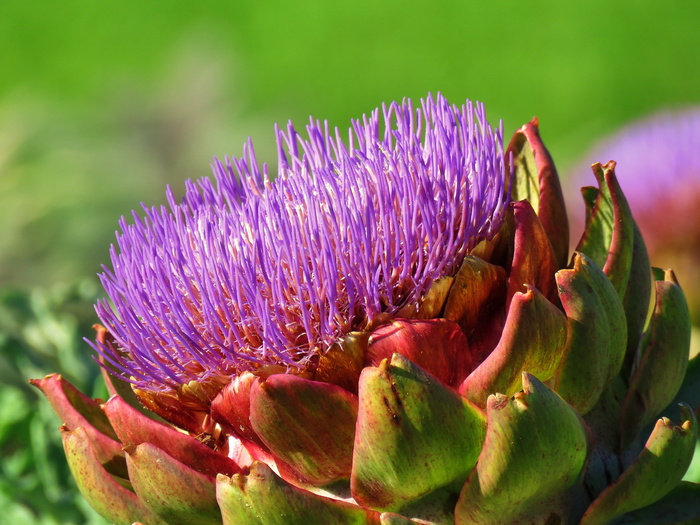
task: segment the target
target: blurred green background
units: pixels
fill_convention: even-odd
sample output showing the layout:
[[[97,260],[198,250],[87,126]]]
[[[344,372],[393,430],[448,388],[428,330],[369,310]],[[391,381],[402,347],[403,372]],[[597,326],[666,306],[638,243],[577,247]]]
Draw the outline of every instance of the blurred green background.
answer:
[[[56,419],[23,380],[59,370],[87,391],[95,392],[96,369],[81,338],[94,320],[90,305],[99,291],[94,276],[107,258],[119,217],[144,204],[162,204],[166,183],[181,193],[183,179],[208,175],[211,156],[239,155],[245,137],[252,135],[260,158],[274,163],[273,125],[292,119],[301,127],[311,115],[341,127],[383,102],[440,91],[456,104],[468,98],[484,101],[492,124],[502,118],[507,136],[535,114],[540,118],[542,134],[564,175],[591,143],[627,122],[655,110],[700,102],[700,8],[688,1],[590,0],[584,3],[555,0],[481,2],[462,0],[412,1],[296,2],[152,1],[126,2],[1,0],[0,5],[0,285],[0,364],[4,373],[0,399],[0,444],[5,461],[0,469],[0,509],[16,523],[101,523],[75,496],[61,456]]]

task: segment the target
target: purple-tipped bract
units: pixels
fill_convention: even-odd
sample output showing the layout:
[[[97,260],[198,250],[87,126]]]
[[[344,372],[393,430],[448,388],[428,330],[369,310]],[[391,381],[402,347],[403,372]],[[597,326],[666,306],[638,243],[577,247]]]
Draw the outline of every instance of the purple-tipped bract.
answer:
[[[481,240],[491,238],[500,226],[507,203],[505,168],[501,129],[491,130],[482,105],[451,106],[441,95],[424,99],[418,109],[408,100],[391,104],[354,123],[347,137],[312,119],[304,140],[289,123],[287,130],[277,130],[278,170],[274,183],[265,165],[260,168],[249,141],[241,157],[213,164],[215,180],[188,181],[185,198],[179,203],[168,190],[168,207],[145,208],[145,218],[133,213],[134,224],[121,220],[116,247],[111,252],[113,270],[106,269],[100,278],[110,299],[97,303],[97,313],[115,342],[93,344],[103,357],[142,389],[157,390],[274,363],[301,370],[346,333],[364,327],[380,313],[393,314],[406,305],[416,303],[436,279],[455,272],[466,254]]]

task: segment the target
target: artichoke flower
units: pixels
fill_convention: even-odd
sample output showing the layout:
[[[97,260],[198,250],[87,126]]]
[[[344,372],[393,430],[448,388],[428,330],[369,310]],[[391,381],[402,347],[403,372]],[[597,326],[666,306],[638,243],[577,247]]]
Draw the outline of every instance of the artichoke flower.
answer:
[[[274,182],[248,143],[242,157],[213,163],[214,178],[190,182],[181,201],[168,192],[169,207],[148,208],[124,222],[101,280],[110,300],[98,303],[95,348],[112,398],[105,402],[88,398],[56,374],[35,381],[63,421],[61,431],[69,466],[85,499],[110,522],[154,524],[533,524],[673,523],[700,517],[698,485],[680,481],[691,461],[697,436],[698,364],[688,360],[690,330],[688,307],[672,270],[651,269],[645,247],[611,163],[592,166],[599,187],[585,189],[586,229],[571,256],[566,212],[556,171],[533,120],[517,131],[506,149],[500,128],[490,127],[481,104],[451,105],[440,95],[420,101],[390,104],[353,123],[347,138],[312,119],[303,138],[292,126],[277,131],[279,167]]]

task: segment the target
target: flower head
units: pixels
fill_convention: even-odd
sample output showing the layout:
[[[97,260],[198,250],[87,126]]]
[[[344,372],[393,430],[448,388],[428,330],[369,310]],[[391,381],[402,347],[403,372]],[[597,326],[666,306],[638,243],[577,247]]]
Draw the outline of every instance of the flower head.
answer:
[[[112,269],[105,268],[101,278],[112,305],[106,299],[97,304],[97,314],[115,341],[94,344],[102,356],[142,389],[154,390],[218,376],[230,377],[244,370],[273,364],[301,370],[314,366],[314,360],[343,335],[366,327],[381,314],[393,314],[406,305],[417,304],[435,279],[454,273],[470,250],[482,240],[491,238],[500,226],[507,203],[502,131],[490,128],[482,105],[451,106],[441,95],[424,99],[416,109],[410,100],[390,104],[353,123],[346,139],[326,124],[311,120],[304,139],[290,123],[285,130],[277,129],[278,169],[273,181],[266,165],[259,167],[251,141],[244,148],[243,157],[213,164],[214,178],[187,183],[186,195],[179,203],[168,190],[168,207],[144,208],[145,218],[134,213],[132,225],[122,220],[116,248],[111,248]]]
[[[191,182],[181,203],[168,194],[170,208],[146,209],[146,216],[123,225],[111,269],[102,277],[115,308],[100,302],[97,349],[118,373],[104,377],[113,398],[106,402],[89,399],[56,374],[31,382],[43,391],[64,423],[61,429],[67,460],[84,498],[110,522],[243,524],[296,523],[552,523],[592,525],[616,521],[639,522],[639,512],[687,522],[699,519],[696,507],[677,503],[697,500],[700,485],[679,483],[691,461],[697,438],[696,395],[700,368],[689,362],[690,321],[684,297],[672,271],[655,272],[652,286],[647,252],[611,164],[593,166],[599,187],[587,190],[588,214],[585,231],[569,264],[566,212],[557,173],[534,120],[516,131],[504,158],[500,132],[489,129],[481,106],[454,107],[438,96],[414,110],[410,102],[391,105],[354,124],[347,142],[312,120],[305,140],[290,127],[279,133],[279,168],[275,182],[256,163],[250,144],[241,159],[215,165],[215,181]],[[135,407],[158,414],[164,422],[149,418]]]

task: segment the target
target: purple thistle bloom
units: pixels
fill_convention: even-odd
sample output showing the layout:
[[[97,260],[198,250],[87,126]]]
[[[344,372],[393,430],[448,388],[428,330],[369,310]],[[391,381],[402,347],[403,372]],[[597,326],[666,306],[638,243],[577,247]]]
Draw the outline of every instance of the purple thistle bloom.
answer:
[[[177,202],[168,188],[168,207],[144,208],[145,218],[133,213],[133,225],[122,218],[116,247],[111,248],[112,270],[105,268],[100,278],[112,304],[103,299],[95,306],[99,317],[115,341],[93,344],[97,351],[141,389],[157,390],[273,364],[299,370],[313,365],[314,358],[350,331],[364,328],[381,313],[394,314],[406,305],[416,304],[436,279],[454,273],[470,250],[482,240],[491,238],[500,226],[507,204],[502,129],[491,130],[482,105],[452,106],[440,95],[422,100],[420,108],[414,108],[410,100],[385,106],[354,122],[345,142],[338,131],[312,119],[304,140],[289,123],[285,131],[277,129],[278,173],[273,183],[265,165],[260,168],[250,141],[244,146],[243,157],[213,163],[214,180],[188,181],[183,202]]]

